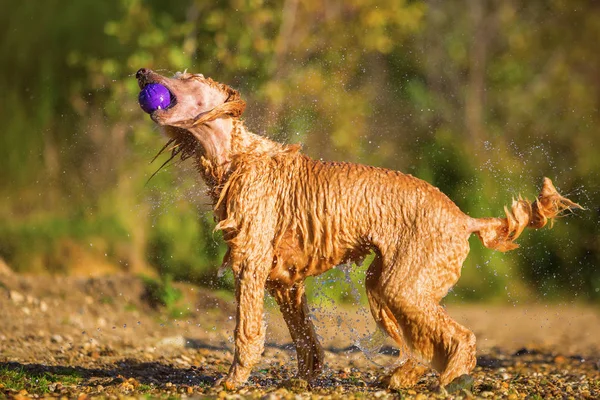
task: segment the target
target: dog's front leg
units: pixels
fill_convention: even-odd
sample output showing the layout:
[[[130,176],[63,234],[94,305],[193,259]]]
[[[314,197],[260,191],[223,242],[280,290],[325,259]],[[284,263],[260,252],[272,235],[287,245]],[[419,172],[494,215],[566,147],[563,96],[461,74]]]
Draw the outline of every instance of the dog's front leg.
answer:
[[[272,260],[267,254],[255,259],[249,259],[238,269],[234,267],[236,300],[237,304],[235,336],[235,350],[234,359],[229,372],[223,383],[226,388],[230,390],[234,389],[245,382],[248,378],[252,368],[260,358],[264,348],[265,328],[263,321],[263,306],[266,280]]]

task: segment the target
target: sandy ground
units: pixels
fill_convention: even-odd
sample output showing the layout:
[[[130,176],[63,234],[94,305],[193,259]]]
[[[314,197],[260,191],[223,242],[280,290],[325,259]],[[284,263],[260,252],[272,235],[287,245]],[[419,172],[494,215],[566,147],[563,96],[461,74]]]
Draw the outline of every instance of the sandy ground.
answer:
[[[0,397],[54,396],[119,398],[125,396],[193,396],[276,398],[346,397],[432,397],[547,398],[600,398],[600,308],[582,305],[452,305],[448,307],[449,315],[474,331],[478,339],[478,366],[474,372],[475,384],[472,388],[451,394],[438,387],[435,373],[427,374],[415,388],[397,393],[382,388],[378,383],[383,371],[394,363],[398,355],[389,339],[381,339],[366,307],[324,306],[313,311],[316,324],[326,350],[327,372],[312,388],[292,380],[295,369],[294,352],[284,323],[278,311],[268,303],[266,314],[268,333],[265,354],[247,386],[234,393],[227,393],[211,385],[227,371],[232,355],[235,308],[231,298],[189,285],[178,285],[184,296],[175,309],[153,308],[141,280],[132,276],[115,276],[96,278],[21,276],[4,273],[0,277]],[[41,389],[28,381],[21,387],[8,383],[8,375],[24,371],[29,377],[50,376],[54,383]]]

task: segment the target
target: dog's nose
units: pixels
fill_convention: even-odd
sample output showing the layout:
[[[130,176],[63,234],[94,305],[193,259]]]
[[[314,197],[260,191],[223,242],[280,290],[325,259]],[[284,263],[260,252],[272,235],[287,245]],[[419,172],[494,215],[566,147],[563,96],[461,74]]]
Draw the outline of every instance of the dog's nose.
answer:
[[[136,76],[137,79],[140,79],[149,73],[150,70],[145,68],[142,68],[137,71]]]

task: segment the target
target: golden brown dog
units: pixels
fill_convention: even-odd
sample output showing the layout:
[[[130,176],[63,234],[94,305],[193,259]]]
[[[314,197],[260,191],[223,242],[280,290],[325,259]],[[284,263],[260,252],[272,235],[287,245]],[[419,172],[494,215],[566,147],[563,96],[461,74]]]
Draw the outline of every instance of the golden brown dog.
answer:
[[[179,74],[169,79],[145,68],[136,73],[140,87],[158,82],[168,88],[175,100],[172,107],[152,112],[151,118],[164,129],[174,147],[172,156],[192,157],[209,188],[218,222],[217,229],[222,230],[229,248],[223,264],[233,269],[237,304],[234,361],[222,384],[231,389],[244,383],[262,353],[264,344],[263,303],[265,288],[276,298],[296,347],[299,377],[311,381],[323,368],[323,352],[309,317],[303,282],[306,277],[319,274],[339,264],[359,261],[372,251],[376,255],[367,272],[366,288],[371,310],[376,321],[398,344],[409,357],[386,378],[391,388],[413,386],[429,365],[440,372],[440,384],[445,385],[473,369],[476,363],[474,334],[450,318],[439,302],[460,277],[462,264],[469,251],[468,237],[475,232],[486,247],[502,251],[516,248],[514,241],[526,227],[539,228],[564,211],[578,206],[558,193],[549,179],[545,178],[539,198],[533,203],[521,199],[514,201],[505,218],[471,218],[435,187],[412,176],[389,170],[354,164],[316,161],[300,153],[298,146],[283,145],[249,132],[239,118],[245,107],[238,92],[199,74]]]

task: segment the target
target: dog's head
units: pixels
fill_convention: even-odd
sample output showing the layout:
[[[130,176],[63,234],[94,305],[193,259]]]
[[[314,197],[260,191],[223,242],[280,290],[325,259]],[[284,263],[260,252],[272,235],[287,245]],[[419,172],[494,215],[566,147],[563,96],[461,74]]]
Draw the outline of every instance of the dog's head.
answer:
[[[245,109],[245,104],[237,91],[226,85],[218,83],[209,78],[205,78],[202,74],[178,73],[172,78],[165,77],[149,69],[141,68],[135,76],[141,89],[152,83],[157,83],[164,86],[170,92],[171,100],[169,107],[156,109],[150,114],[152,119],[158,124],[165,127],[174,127],[188,129],[208,121],[224,116],[239,117]]]
[[[220,164],[227,160],[230,143],[231,124],[226,130],[228,119],[240,117],[245,108],[245,103],[237,91],[226,85],[218,83],[209,78],[205,78],[202,74],[178,73],[172,78],[163,76],[151,70],[143,68],[137,72],[136,77],[142,92],[149,84],[159,84],[161,93],[171,101],[160,99],[161,107],[156,106],[145,106],[145,110],[150,112],[151,119],[164,128],[165,133],[170,139],[155,158],[166,150],[172,152],[171,158],[164,165],[178,155],[183,159],[199,155],[206,156],[210,159]],[[162,101],[169,103],[165,105]]]

